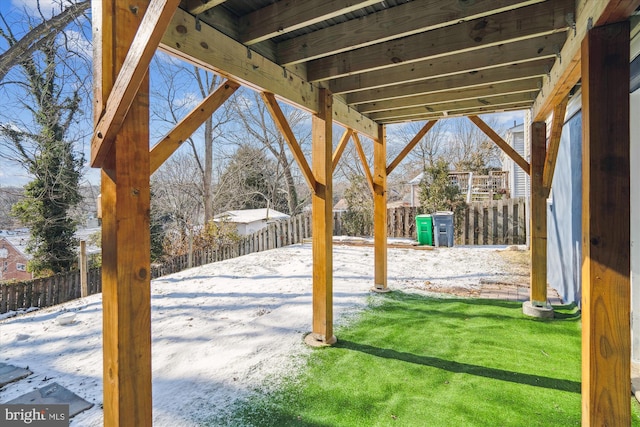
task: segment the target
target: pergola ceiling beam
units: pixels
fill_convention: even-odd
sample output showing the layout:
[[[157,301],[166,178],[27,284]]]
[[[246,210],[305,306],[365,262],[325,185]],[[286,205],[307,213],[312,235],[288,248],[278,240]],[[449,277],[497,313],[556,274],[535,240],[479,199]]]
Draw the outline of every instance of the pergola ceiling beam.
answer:
[[[409,63],[431,58],[449,55],[456,52],[467,52],[482,48],[566,30],[568,28],[567,15],[574,12],[574,0],[557,0],[550,4],[547,2],[533,5],[422,33],[400,39],[394,40],[308,62],[308,80],[313,81],[320,81],[381,69],[393,67],[400,63]]]
[[[386,168],[386,176],[390,175],[391,173],[412,150],[427,133],[437,122],[437,120],[429,120],[404,148],[398,155]]]
[[[429,94],[440,92],[451,92],[453,88],[457,90],[503,82],[519,80],[532,77],[540,77],[548,72],[553,64],[553,59],[546,58],[541,60],[509,65],[502,67],[437,78],[416,82],[385,87],[348,94],[345,100],[351,105],[369,103],[385,100]],[[361,107],[359,111],[365,111]]]
[[[593,1],[589,0],[578,0],[576,6],[576,17],[575,30],[569,32],[568,40],[563,46],[560,53],[562,60],[555,63],[548,76],[543,79],[543,83],[540,93],[533,106],[532,121],[545,121],[555,106],[559,104],[570,92],[580,79],[581,44],[586,35],[589,28],[626,20],[640,6],[640,0]]]
[[[549,195],[553,179],[556,163],[564,122],[566,110],[569,98],[567,95],[561,103],[554,107],[553,112],[553,117],[550,135],[544,163],[543,171],[542,186],[544,191],[545,199]]]
[[[421,0],[420,7],[410,3],[403,4],[368,15],[331,26],[281,42],[277,45],[278,58],[283,65],[299,63],[346,51],[412,35],[506,11],[536,3],[543,0],[484,0],[472,2],[443,2],[439,0]],[[272,8],[279,4],[275,3]]]
[[[313,85],[303,78],[306,73],[304,67],[297,66],[292,69],[286,69],[255,52],[250,51],[243,45],[203,22],[200,22],[200,31],[196,30],[194,17],[179,8],[162,39],[160,46],[162,50],[179,58],[248,86],[260,92],[269,92],[294,105],[310,112],[317,112],[319,87]],[[339,97],[333,96],[333,119],[344,126],[369,136],[377,133],[377,124],[348,106]]]
[[[353,133],[352,129],[347,128],[344,132],[338,145],[332,156],[332,167],[334,172],[340,159]]]
[[[443,120],[450,118],[465,117],[472,115],[476,115],[488,113],[498,113],[516,111],[530,108],[530,105],[522,105],[514,104],[510,106],[504,106],[497,109],[494,107],[480,108],[456,110],[456,111],[439,112],[427,114],[416,115],[411,118],[412,121]],[[385,125],[399,123],[405,123],[407,120],[406,116],[401,118],[390,118],[377,120],[381,125]]]
[[[373,71],[335,79],[330,82],[330,88],[334,94],[340,94],[384,87],[465,73],[479,72],[483,70],[489,70],[524,62],[546,58],[555,58],[562,44],[566,38],[566,31],[554,34],[518,41],[475,51],[454,54],[433,60],[425,60],[409,64],[396,65],[392,73],[385,69]]]
[[[129,49],[126,57],[120,69],[113,87],[110,92],[100,118],[95,128],[91,143],[91,167],[101,167],[114,142],[116,136],[147,72],[149,65],[163,34],[176,10],[180,0],[151,0]]]
[[[460,110],[469,110],[487,108],[494,110],[513,107],[530,107],[534,100],[537,92],[529,92],[516,94],[495,96],[455,102],[448,102],[423,106],[392,110],[381,112],[370,113],[369,117],[374,120],[378,121],[393,118],[404,118],[410,120],[420,120],[422,117],[440,113],[446,116],[450,112]]]
[[[411,107],[422,106],[447,102],[455,102],[495,96],[537,91],[541,81],[541,77],[534,77],[534,78],[512,82],[499,83],[476,87],[459,89],[445,92],[439,92],[428,94],[381,101],[372,103],[361,104],[357,108],[363,114],[382,111],[387,111]]]
[[[184,0],[183,3],[186,9],[191,13],[195,15],[202,13],[208,10],[225,2],[227,0]]]
[[[374,184],[373,177],[365,154],[360,141],[359,137],[357,133],[353,133],[353,139],[356,149],[358,155],[361,161],[369,187],[373,195],[375,195]]]
[[[310,188],[314,193],[316,190],[316,181],[313,172],[306,159],[289,124],[276,99],[272,93],[264,92],[260,94],[266,106],[274,121],[283,136],[289,147],[293,156],[301,170]]]
[[[380,2],[380,0],[362,0],[358,1],[338,0],[289,0],[275,2],[265,7],[255,11],[245,16],[240,19],[240,26],[243,32],[240,39],[244,44],[249,45],[280,35],[360,9]]]
[[[495,143],[519,166],[529,175],[531,172],[530,164],[512,147],[505,141],[481,119],[477,116],[472,115],[467,117]]]
[[[237,83],[227,79],[217,89],[206,97],[151,149],[150,154],[150,174],[153,174],[204,122],[210,116],[241,86]]]

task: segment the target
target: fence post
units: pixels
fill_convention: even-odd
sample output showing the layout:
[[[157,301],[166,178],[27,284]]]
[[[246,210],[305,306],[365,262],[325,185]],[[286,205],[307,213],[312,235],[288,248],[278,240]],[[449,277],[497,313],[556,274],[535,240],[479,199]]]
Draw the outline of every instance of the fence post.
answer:
[[[81,293],[81,297],[85,297],[88,296],[87,279],[87,261],[86,244],[86,240],[80,240],[80,261],[79,259],[80,266],[80,271]]]

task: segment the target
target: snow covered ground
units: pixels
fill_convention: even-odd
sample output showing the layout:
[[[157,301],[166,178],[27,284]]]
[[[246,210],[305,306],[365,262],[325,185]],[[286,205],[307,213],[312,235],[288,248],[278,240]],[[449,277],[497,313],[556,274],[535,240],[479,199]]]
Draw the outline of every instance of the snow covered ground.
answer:
[[[303,343],[303,336],[310,331],[311,319],[312,256],[310,244],[302,244],[245,256],[192,269],[157,279],[152,282],[153,421],[155,426],[197,426],[214,415],[224,413],[232,403],[263,384],[264,380],[295,369],[302,355],[309,351]],[[72,418],[71,426],[102,426],[102,318],[101,295],[94,295],[58,306],[0,320],[0,361],[31,369],[33,375],[0,389],[0,404],[55,381],[96,406]],[[466,289],[478,288],[481,281],[523,283],[523,277],[499,253],[497,247],[456,247],[425,250],[388,248],[388,284],[391,289],[419,292],[425,290],[425,284]],[[366,305],[373,282],[373,248],[334,245],[334,316],[338,325]],[[64,312],[76,312],[75,322],[61,326],[55,319]]]

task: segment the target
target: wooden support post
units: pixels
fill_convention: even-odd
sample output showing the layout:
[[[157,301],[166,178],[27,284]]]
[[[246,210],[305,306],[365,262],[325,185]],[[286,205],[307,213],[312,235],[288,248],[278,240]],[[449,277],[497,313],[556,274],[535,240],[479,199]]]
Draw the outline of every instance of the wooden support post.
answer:
[[[543,185],[543,171],[546,154],[546,124],[542,122],[534,122],[531,126],[531,167],[530,171],[531,181],[531,267],[530,292],[530,303],[535,307],[547,307],[547,228],[546,195]]]
[[[312,333],[307,343],[333,344],[337,341],[333,333],[333,290],[332,275],[333,271],[332,252],[333,219],[332,210],[332,95],[325,89],[320,89],[318,113],[312,117],[312,167],[316,182],[315,191],[312,196],[313,276],[313,318]]]
[[[87,270],[87,262],[86,241],[81,239],[80,244],[79,269],[80,271],[81,296],[84,297],[88,296]]]
[[[378,137],[374,142],[374,174],[373,178],[374,182],[374,255],[375,261],[374,270],[374,286],[373,290],[379,292],[388,292],[387,281],[387,186],[386,149],[386,128],[380,124],[378,132]]]
[[[102,234],[103,361],[104,426],[152,426],[150,296],[150,234],[149,221],[150,199],[149,172],[149,95],[148,76],[143,79],[112,145],[105,154],[101,172]],[[96,111],[101,112],[124,61],[148,2],[138,2],[133,9],[126,0],[93,0],[92,7],[94,44],[95,48],[94,72]]]
[[[590,29],[582,43],[582,121],[583,125],[582,228],[582,426],[604,425],[627,426],[631,423],[630,404],[630,356],[631,352],[630,327],[630,173],[629,152],[630,148],[629,75],[630,42],[629,21]]]

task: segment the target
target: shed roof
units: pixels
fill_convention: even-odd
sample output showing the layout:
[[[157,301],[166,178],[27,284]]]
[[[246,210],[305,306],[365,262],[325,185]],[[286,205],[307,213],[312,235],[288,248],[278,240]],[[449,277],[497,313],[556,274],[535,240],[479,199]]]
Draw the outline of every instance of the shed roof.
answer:
[[[230,222],[246,224],[257,221],[286,219],[290,217],[289,215],[273,209],[261,208],[257,209],[235,210],[226,211],[217,215],[215,215],[214,220],[226,220]]]

